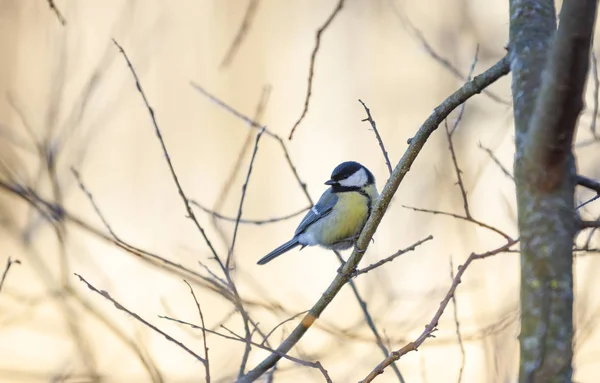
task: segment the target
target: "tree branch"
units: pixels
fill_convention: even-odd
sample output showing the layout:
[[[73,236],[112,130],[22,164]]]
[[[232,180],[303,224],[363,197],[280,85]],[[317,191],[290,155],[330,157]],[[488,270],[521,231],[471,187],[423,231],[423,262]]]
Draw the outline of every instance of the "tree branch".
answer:
[[[509,63],[508,58],[504,57],[485,72],[465,84],[438,106],[409,141],[409,146],[395,168],[390,178],[384,187],[378,200],[375,204],[372,212],[361,233],[354,250],[348,260],[340,270],[330,285],[289,336],[277,348],[278,354],[272,354],[238,380],[238,382],[251,382],[255,380],[273,366],[281,358],[280,353],[286,353],[297,343],[352,276],[393,197],[397,189],[430,136],[438,127],[441,122],[457,107],[474,95],[479,93],[488,86],[509,72]]]

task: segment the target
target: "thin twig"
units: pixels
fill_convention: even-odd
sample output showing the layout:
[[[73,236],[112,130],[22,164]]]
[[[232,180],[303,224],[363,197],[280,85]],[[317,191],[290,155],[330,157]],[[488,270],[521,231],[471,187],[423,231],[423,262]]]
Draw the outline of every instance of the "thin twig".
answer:
[[[157,136],[159,140],[172,177],[175,183],[186,210],[189,218],[193,221],[196,227],[200,232],[218,264],[226,277],[231,294],[232,301],[241,314],[247,336],[251,336],[249,326],[250,319],[230,273],[228,266],[218,257],[217,253],[202,227],[196,218],[192,209],[189,201],[182,188],[173,166],[165,144],[153,110],[147,99],[135,70],[123,48],[113,39],[114,43],[118,48],[127,62],[129,68],[135,80],[136,86],[143,99],[145,105],[150,115]],[[239,375],[241,376],[244,372],[249,350],[245,351],[240,368]],[[227,256],[227,260],[230,260],[231,249]],[[261,133],[265,131],[265,129],[261,129]]]
[[[426,52],[428,54],[445,69],[447,70],[458,79],[462,81],[467,81],[467,79],[456,66],[455,66],[434,49],[424,36],[422,32],[415,26],[409,18],[398,9],[396,4],[397,0],[389,0],[394,13],[402,25],[408,28],[409,31],[418,42],[422,45]],[[481,91],[491,99],[499,103],[506,105],[510,105],[511,103],[505,100],[488,89]]]
[[[231,246],[228,252],[225,265],[227,272],[226,272],[229,283],[230,282],[232,290],[235,289],[233,282],[229,275],[230,266],[232,257],[236,242],[237,234],[239,227],[239,221],[242,214],[242,210],[247,188],[255,158],[258,150],[258,145],[261,137],[265,130],[261,129],[257,135],[245,182],[242,188],[242,194],[241,196],[233,234]],[[245,372],[245,368],[251,351],[251,347],[250,343],[252,335],[248,324],[249,320],[248,315],[243,308],[240,301],[240,311],[244,324],[246,334],[246,338],[248,341],[240,364],[239,375],[237,376],[242,376]]]
[[[457,183],[459,187],[461,194],[463,202],[463,206],[465,214],[466,219],[471,221],[472,217],[469,208],[468,200],[467,195],[462,178],[462,172],[459,167],[455,152],[452,138],[452,134],[448,126],[447,121],[445,121],[445,125],[449,149],[453,165],[456,175],[457,179]]]
[[[120,239],[113,230],[111,226],[106,219],[102,213],[100,209],[96,203],[91,192],[87,189],[82,180],[79,172],[73,167],[71,167],[71,171],[74,176],[81,191],[85,194],[92,206],[94,210],[102,222],[105,227],[109,232],[116,240],[121,241]]]
[[[229,47],[224,57],[221,62],[220,67],[222,69],[227,67],[230,65],[242,44],[255,17],[257,9],[259,4],[259,0],[250,0],[247,7],[242,21],[236,33],[235,37]]]
[[[437,328],[440,319],[453,296],[458,286],[461,282],[461,279],[468,267],[474,260],[481,259],[504,252],[516,243],[516,241],[511,241],[506,244],[496,249],[484,253],[478,254],[472,253],[467,259],[463,265],[458,267],[458,271],[454,277],[449,289],[429,323],[425,326],[425,330],[413,341],[401,348],[391,353],[389,357],[384,360],[369,373],[360,383],[366,383],[371,382],[379,375],[383,373],[385,368],[395,361],[399,359],[404,355],[412,351],[416,351],[428,338],[432,337]]]
[[[2,275],[2,277],[0,280],[0,293],[2,289],[2,288],[9,271],[13,264],[21,264],[21,261],[19,260],[12,260],[12,258],[10,257],[8,257],[6,265]]]
[[[464,114],[467,103],[466,102],[461,105],[457,118],[454,123],[452,128],[450,131],[450,137],[454,134],[459,126]],[[471,81],[478,60],[479,50],[479,44],[477,44],[474,56],[474,58],[470,67],[469,72],[467,76],[467,81]]]
[[[302,181],[294,164],[289,154],[287,147],[283,138],[269,130],[263,125],[253,120],[211,93],[198,84],[191,82],[190,85],[196,90],[225,110],[247,123],[251,127],[257,129],[266,129],[264,134],[278,141],[288,164],[295,178],[311,206],[314,204],[307,189],[306,183]]]
[[[423,239],[416,242],[412,245],[404,249],[402,249],[391,255],[387,257],[364,268],[356,270],[354,275],[355,277],[361,274],[366,273],[383,265],[392,261],[398,257],[408,252],[413,251],[420,245],[430,240],[433,240],[433,236],[429,234],[429,236]]]
[[[315,44],[310,59],[308,80],[307,87],[307,92],[305,98],[303,110],[300,116],[291,129],[288,139],[291,140],[297,127],[305,117],[307,113],[312,92],[314,74],[316,57],[320,47],[322,34],[328,28],[344,6],[345,0],[339,0],[335,8],[321,27],[317,31],[315,37]]]
[[[264,132],[264,129],[261,129],[256,137],[254,148],[251,159],[249,164],[248,169],[247,175],[244,183],[242,187],[242,191],[234,228],[231,245],[227,256],[226,263],[226,268],[229,269],[230,268],[231,260],[235,246],[243,207],[244,202],[251,173],[258,149],[258,145],[261,137]]]
[[[66,24],[66,20],[59,9],[58,8],[55,4],[54,0],[47,0],[47,2],[51,10],[56,16],[61,25],[65,26]]]
[[[278,217],[271,218],[259,220],[244,219],[240,219],[237,221],[241,224],[250,224],[259,226],[261,225],[280,222],[296,217],[306,212],[311,207],[307,207],[295,212],[285,215]],[[236,222],[236,218],[226,216],[199,204],[196,200],[190,200],[190,203],[198,208],[203,211],[218,219],[225,221],[232,222]]]
[[[267,342],[269,337],[280,327],[286,323],[287,323],[293,320],[302,315],[306,314],[308,310],[305,310],[290,317],[286,319],[279,323],[275,326],[265,335],[263,340],[260,345],[264,345]]]
[[[510,171],[502,164],[492,151],[492,150],[486,147],[484,147],[480,142],[478,145],[480,149],[484,150],[490,157],[494,163],[498,166],[503,173],[503,174],[509,178],[514,182],[514,177]]]
[[[419,208],[402,205],[402,207],[418,212],[428,213],[430,214],[447,216],[466,221],[473,223],[483,228],[487,229],[496,233],[504,238],[509,241],[513,239],[510,236],[499,229],[493,226],[487,224],[471,217],[467,217],[452,213],[434,210],[426,209]]]
[[[241,170],[245,158],[248,151],[251,149],[252,139],[255,133],[253,129],[248,129],[246,136],[236,159],[226,180],[223,184],[218,193],[217,192],[218,197],[213,206],[213,211],[217,212],[223,207],[232,189],[235,180]],[[271,92],[271,87],[267,85],[262,88],[260,97],[255,110],[253,121],[260,121],[266,108]],[[225,232],[220,226],[216,216],[213,215],[212,222],[222,240],[227,248],[230,246]],[[231,220],[235,223],[235,217]]]
[[[207,345],[207,338],[206,334],[204,316],[202,311],[198,300],[191,285],[190,285],[188,281],[184,280],[188,287],[192,296],[198,311],[199,316],[201,321],[202,329],[201,327],[203,341],[204,351],[204,364],[206,373],[205,374],[205,379],[206,383],[210,383],[211,379],[210,375],[209,352]]]
[[[362,120],[363,122],[368,121],[370,124],[380,147],[383,155],[390,175],[391,175],[393,171],[387,150],[386,150],[382,139],[376,127],[376,123],[372,117],[369,109],[363,101],[360,98],[358,101],[361,103],[367,114],[367,118]]]
[[[334,279],[326,290],[288,337],[283,341],[277,349],[278,353],[270,355],[237,382],[241,383],[252,382],[275,365],[280,358],[280,353],[287,353],[305,334],[342,288],[352,277],[354,271],[362,258],[394,195],[420,152],[431,135],[451,112],[464,102],[487,87],[509,72],[510,68],[508,55],[506,56],[483,73],[475,77],[451,95],[438,106],[410,140],[409,146],[395,168],[377,200],[349,258],[339,271]]]
[[[97,289],[84,278],[80,275],[76,273],[73,274],[78,277],[89,289],[98,294],[102,296],[106,299],[113,303],[113,304],[117,309],[126,313],[141,323],[163,336],[169,341],[175,344],[194,357],[201,362],[205,364],[205,359],[200,356],[186,346],[169,335],[156,327],[142,318],[137,314],[128,309],[115,300],[107,291]]]
[[[331,382],[331,378],[329,378],[327,372],[319,362],[310,362],[281,353],[279,355],[283,358],[303,366],[319,369],[324,375],[327,382]],[[219,326],[229,332],[231,335],[224,334],[217,331],[206,328],[203,328],[206,332],[226,339],[233,340],[245,343],[249,343],[246,339],[224,326]],[[198,329],[202,330],[201,327],[185,321],[166,316],[158,315],[159,318],[171,321]],[[268,347],[261,343],[250,341],[251,345],[266,351],[277,354],[277,350]]]
[[[460,348],[461,354],[461,364],[458,377],[457,379],[457,383],[461,383],[465,366],[466,358],[466,354],[464,346],[460,329],[460,323],[458,317],[458,309],[456,297],[456,293],[452,295],[453,313],[453,317],[455,325],[456,331],[457,340]],[[452,282],[455,278],[454,271],[454,267],[452,257],[450,257],[450,278]]]
[[[576,207],[576,211],[577,210],[581,208],[582,208],[588,204],[595,201],[600,198],[600,194],[597,194],[597,195],[582,203]]]
[[[373,318],[368,309],[367,304],[362,298],[354,280],[350,279],[348,283],[350,286],[362,312],[368,326],[371,331],[375,337],[376,343],[379,348],[385,357],[389,357],[389,350],[385,344],[381,336]],[[405,383],[405,380],[398,366],[395,363],[391,366],[394,372],[400,383]],[[334,251],[338,259],[343,266],[344,261],[341,255],[338,251]]]
[[[150,115],[155,131],[156,135],[160,142],[162,150],[171,174],[183,203],[188,216],[194,223],[196,227],[200,232],[214,257],[220,264],[221,262],[210,240],[208,238],[204,230],[196,218],[187,198],[183,190],[172,163],[155,116],[154,110],[150,105],[148,100],[143,90],[137,74],[129,58],[124,50],[118,42],[113,39],[113,42],[123,56],[134,79],[138,91],[142,97],[144,104]]]

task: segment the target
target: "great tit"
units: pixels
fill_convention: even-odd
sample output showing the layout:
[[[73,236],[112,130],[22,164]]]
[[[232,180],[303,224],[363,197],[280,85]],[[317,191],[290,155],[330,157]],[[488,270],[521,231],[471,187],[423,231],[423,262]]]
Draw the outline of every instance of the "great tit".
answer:
[[[372,173],[365,167],[359,163],[352,161],[340,163],[333,171],[329,180],[324,183],[330,186],[322,195],[319,200],[304,217],[297,228],[292,239],[277,248],[259,260],[258,264],[263,265],[284,253],[298,246],[302,249],[307,246],[319,245],[327,249],[342,250],[350,248],[354,243],[371,213],[372,207],[379,195],[375,183],[375,179]]]

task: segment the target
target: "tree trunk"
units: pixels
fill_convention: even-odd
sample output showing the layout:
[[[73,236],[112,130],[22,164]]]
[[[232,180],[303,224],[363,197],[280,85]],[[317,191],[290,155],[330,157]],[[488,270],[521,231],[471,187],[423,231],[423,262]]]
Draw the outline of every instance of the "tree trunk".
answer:
[[[578,228],[574,204],[576,172],[572,146],[578,118],[583,106],[582,96],[588,69],[589,53],[596,10],[596,0],[579,1],[565,0],[561,13],[561,22],[557,32],[554,2],[547,0],[510,0],[510,49],[516,138],[515,174],[521,247],[521,318],[519,382],[571,382],[573,373],[572,365],[573,313],[573,241]]]

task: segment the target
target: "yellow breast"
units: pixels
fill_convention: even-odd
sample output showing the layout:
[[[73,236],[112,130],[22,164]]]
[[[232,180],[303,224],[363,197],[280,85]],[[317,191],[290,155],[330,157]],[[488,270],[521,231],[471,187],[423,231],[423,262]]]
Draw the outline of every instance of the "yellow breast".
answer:
[[[365,196],[357,192],[338,193],[338,200],[335,211],[326,217],[327,221],[325,230],[321,230],[322,236],[322,243],[327,244],[331,244],[353,237],[359,233],[367,219],[369,211],[368,200]]]

